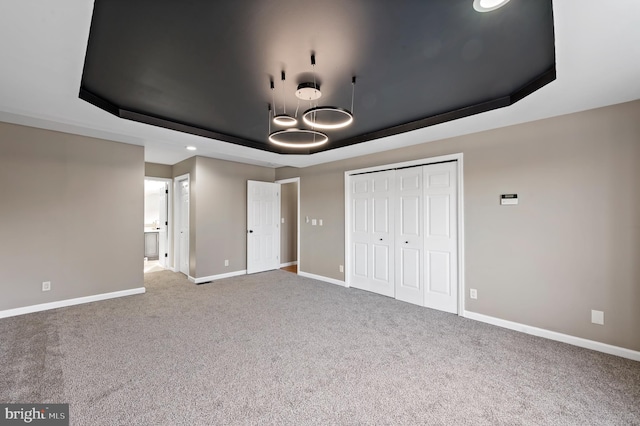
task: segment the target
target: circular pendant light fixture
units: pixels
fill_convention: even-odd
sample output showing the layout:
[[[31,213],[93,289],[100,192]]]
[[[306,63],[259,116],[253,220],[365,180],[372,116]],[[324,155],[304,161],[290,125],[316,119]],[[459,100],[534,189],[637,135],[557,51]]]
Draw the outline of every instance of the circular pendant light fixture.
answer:
[[[328,136],[318,131],[310,129],[293,129],[286,129],[273,132],[269,136],[269,141],[277,145],[290,148],[310,148],[320,146],[328,142]]]
[[[297,124],[297,119],[293,117],[286,114],[286,105],[285,82],[285,72],[281,70],[281,76],[283,91],[283,114],[274,115],[273,122],[278,125],[286,127],[290,127]],[[273,91],[273,81],[271,81],[271,87]],[[274,105],[274,113],[275,111],[275,103]]]
[[[338,129],[350,125],[353,121],[353,113],[347,109],[330,106],[318,106],[317,105],[305,111],[302,116],[304,123],[311,127],[326,130]],[[314,83],[304,83],[299,85],[297,95],[299,99],[303,99],[302,95],[298,95],[302,86],[309,87],[313,87],[315,97],[309,100],[314,100],[321,97],[321,93],[318,86],[315,82],[315,54],[311,54],[311,64],[313,69]],[[352,111],[353,105],[356,77],[352,76]]]
[[[308,125],[314,128],[325,129],[337,129],[345,127],[349,125],[353,122],[353,116],[350,111],[342,108],[327,106],[322,106],[318,107],[312,108],[304,112],[302,116],[303,121]]]
[[[286,126],[288,127],[293,126],[297,124],[297,120],[295,118],[285,114],[281,114],[274,116],[273,120],[275,124],[282,126]]]
[[[276,114],[273,78],[269,81],[272,92],[273,104],[268,105],[269,116],[268,125],[268,142],[287,148],[300,149],[318,147],[328,142],[328,136],[320,130],[328,130],[344,128],[354,122],[353,109],[356,77],[352,76],[352,89],[351,110],[330,106],[319,106],[318,101],[322,96],[320,89],[320,83],[316,81],[315,68],[315,55],[312,51],[311,58],[311,64],[313,68],[313,81],[299,83],[294,95],[298,98],[298,106],[293,117],[286,114],[285,77],[285,72],[281,70],[281,77],[283,89],[283,114]],[[297,118],[301,101],[309,103],[309,108],[302,116],[303,122],[311,129],[294,127],[298,122]],[[271,132],[271,122],[280,126],[289,128]]]

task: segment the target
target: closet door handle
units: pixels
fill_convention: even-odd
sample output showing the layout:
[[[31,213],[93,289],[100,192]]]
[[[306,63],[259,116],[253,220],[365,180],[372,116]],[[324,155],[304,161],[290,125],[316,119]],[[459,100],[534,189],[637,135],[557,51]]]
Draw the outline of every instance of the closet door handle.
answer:
[[[405,241],[405,244],[408,244],[408,241]]]
[[[383,239],[381,238],[378,240],[383,241]]]

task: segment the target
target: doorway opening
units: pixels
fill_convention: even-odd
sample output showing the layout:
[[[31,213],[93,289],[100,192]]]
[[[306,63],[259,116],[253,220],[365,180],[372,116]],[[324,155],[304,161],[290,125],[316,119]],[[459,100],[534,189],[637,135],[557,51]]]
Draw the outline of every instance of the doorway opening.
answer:
[[[183,273],[190,278],[190,223],[189,219],[190,213],[190,174],[186,174],[174,178],[174,192],[175,196],[174,207],[175,213],[174,240],[174,248],[173,252],[174,256],[174,271]]]
[[[275,181],[281,185],[281,200],[280,265],[280,269],[297,274],[300,267],[299,263],[299,185],[300,177]]]
[[[167,263],[169,244],[169,187],[170,180],[158,178],[145,178],[144,187],[144,273],[154,272],[163,270],[168,267]]]

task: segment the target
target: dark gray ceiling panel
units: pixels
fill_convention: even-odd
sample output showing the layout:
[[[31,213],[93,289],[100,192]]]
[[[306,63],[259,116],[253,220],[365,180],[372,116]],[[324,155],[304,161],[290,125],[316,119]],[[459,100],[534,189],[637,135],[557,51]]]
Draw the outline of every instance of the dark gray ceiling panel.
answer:
[[[354,123],[344,129],[328,130],[329,144],[303,152],[311,153],[376,139],[510,105],[555,79],[555,60],[552,5],[550,0],[513,0],[494,12],[480,13],[472,8],[473,0],[394,1],[384,0],[238,0],[232,1],[96,0],[80,90],[80,98],[121,117],[264,150],[283,153],[292,152],[269,143],[269,104],[275,103],[275,112],[283,113],[283,103],[292,116],[298,108],[298,116],[313,105],[294,96],[297,84],[315,80],[322,92],[319,104],[351,109],[353,76],[357,76],[353,101]],[[286,71],[285,92],[279,75]],[[313,52],[317,61],[313,68],[309,59]],[[275,90],[270,90],[270,80],[274,80]]]

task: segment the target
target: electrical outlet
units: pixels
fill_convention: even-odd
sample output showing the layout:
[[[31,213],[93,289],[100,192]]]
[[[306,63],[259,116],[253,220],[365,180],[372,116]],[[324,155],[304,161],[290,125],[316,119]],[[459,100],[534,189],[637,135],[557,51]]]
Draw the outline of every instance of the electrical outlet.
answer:
[[[317,219],[312,219],[311,222],[312,226],[316,226],[317,224]]]
[[[477,299],[478,295],[477,297],[477,290],[475,289],[470,289],[470,298],[473,299]]]
[[[226,267],[229,266],[229,260],[225,260],[224,262],[224,266]]]
[[[591,313],[591,321],[593,324],[604,325],[604,311],[592,310]]]
[[[319,219],[319,226],[323,226],[323,220],[321,219]]]
[[[342,273],[344,273],[344,267],[343,265],[339,265],[339,271]]]
[[[281,223],[284,224],[285,222],[285,218],[281,218]]]
[[[49,281],[44,281],[46,282],[42,282],[42,291],[50,291],[51,289],[51,282]]]

